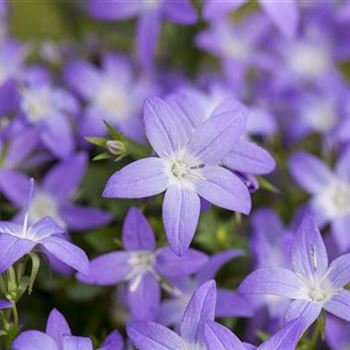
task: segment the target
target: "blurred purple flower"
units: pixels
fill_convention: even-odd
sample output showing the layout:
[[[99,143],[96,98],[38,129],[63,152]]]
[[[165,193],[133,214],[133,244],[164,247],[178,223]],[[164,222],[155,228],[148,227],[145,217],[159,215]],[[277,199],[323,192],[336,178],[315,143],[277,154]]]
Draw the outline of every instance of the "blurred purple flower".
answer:
[[[254,212],[252,216],[253,235],[250,241],[250,248],[254,259],[255,257],[255,269],[263,268],[276,267],[291,268],[292,264],[292,245],[294,238],[293,230],[284,226],[280,218],[276,212],[269,208],[261,208]],[[265,316],[263,306],[267,305],[269,324],[269,330],[274,330],[276,326],[280,327],[282,321],[286,310],[289,304],[289,299],[284,297],[267,295],[269,296],[253,295],[250,301],[255,307],[257,311],[260,315]],[[266,317],[254,317],[247,331],[258,328],[263,329],[266,325]]]
[[[331,316],[326,318],[326,340],[331,350],[347,350],[350,346],[350,327],[349,323]]]
[[[0,132],[0,193],[4,193],[7,198],[16,205],[20,206],[24,201],[27,191],[28,178],[20,172],[35,161],[34,153],[40,143],[39,131],[32,127],[27,127],[15,120],[9,124],[2,134]]]
[[[296,35],[299,22],[299,12],[297,0],[281,1],[259,0],[260,5],[262,9],[270,19],[283,34],[288,37],[292,37]],[[218,20],[247,2],[247,0],[227,0],[225,1],[209,0],[204,1],[203,15],[206,20]]]
[[[316,157],[304,152],[299,152],[290,157],[289,164],[290,171],[294,178],[300,186],[312,195],[308,205],[308,209],[315,218],[317,218],[318,223],[321,228],[330,222],[332,231],[340,251],[345,253],[350,247],[350,236],[348,231],[350,223],[350,148],[340,156],[333,172],[325,163]]]
[[[64,158],[70,156],[74,149],[74,139],[70,117],[76,115],[79,109],[78,103],[72,94],[61,88],[53,87],[46,71],[40,67],[36,67],[24,73],[24,81],[19,87],[21,99],[20,101],[21,115],[28,124],[34,126],[40,131],[40,135],[43,143],[57,158]]]
[[[220,59],[225,75],[238,90],[244,83],[245,74],[250,67],[255,67],[263,68],[270,59],[264,52],[266,50],[261,50],[261,46],[265,44],[270,34],[269,27],[264,18],[257,13],[244,19],[238,23],[233,23],[226,19],[222,19],[212,22],[209,28],[201,32],[196,36],[195,41],[196,45],[201,49],[210,53],[216,56]]]
[[[340,318],[350,321],[350,292],[343,287],[350,282],[350,254],[340,256],[329,265],[327,251],[315,221],[311,216],[307,215],[299,226],[292,249],[292,269],[279,267],[261,268],[248,275],[239,287],[239,291],[244,295],[274,295],[286,297],[292,300],[285,314],[285,323],[300,316],[303,320],[303,331],[307,329],[317,318],[323,309]]]
[[[133,162],[114,174],[108,181],[102,196],[110,198],[142,198],[152,196],[166,191],[163,204],[163,222],[170,247],[176,254],[181,255],[188,249],[196,229],[200,212],[200,196],[211,203],[227,209],[249,214],[251,203],[249,192],[241,180],[231,172],[219,165],[221,160],[232,150],[244,131],[246,119],[246,112],[244,107],[237,102],[233,109],[214,112],[211,118],[199,124],[195,131],[192,121],[187,118],[179,108],[159,98],[155,97],[146,99],[144,106],[144,117],[147,136],[153,148],[159,157],[150,157]]]
[[[100,136],[106,134],[106,128],[102,121],[105,119],[113,126],[117,127],[119,131],[141,142],[144,141],[144,130],[141,115],[141,106],[146,96],[156,92],[156,88],[151,82],[149,78],[145,76],[137,78],[133,75],[131,64],[126,57],[112,54],[104,54],[102,61],[102,68],[99,69],[91,64],[83,61],[77,61],[69,63],[66,67],[65,72],[65,79],[70,87],[88,104],[79,127],[81,136]]]
[[[214,255],[201,268],[193,277],[188,277],[170,281],[176,288],[172,294],[172,297],[162,302],[159,313],[159,322],[167,326],[180,324],[183,315],[186,307],[192,295],[198,287],[208,280],[213,279],[220,268],[225,264],[234,258],[242,256],[243,252],[239,250],[228,250]],[[217,289],[217,298],[215,314],[216,317],[249,317],[253,315],[253,309],[249,302],[241,296],[227,289]]]
[[[196,11],[189,0],[179,0],[175,1],[169,0],[148,0],[132,1],[116,0],[112,2],[108,2],[97,0],[89,0],[87,4],[87,9],[91,16],[103,20],[123,20],[138,16],[136,39],[139,59],[143,67],[148,68],[152,65],[152,59],[157,43],[160,32],[162,19],[166,19],[176,23],[185,25],[197,22],[197,15]]]
[[[206,322],[204,332],[207,345],[207,350],[248,350],[295,350],[301,334],[302,321],[300,317],[291,321],[283,328],[259,346],[257,347],[247,344],[241,342],[236,335],[227,328],[215,322],[212,321]]]
[[[16,81],[22,69],[22,65],[26,55],[26,48],[13,40],[0,40],[0,118],[7,114],[15,111],[19,104],[19,95],[16,86]]]
[[[181,323],[179,334],[162,325],[152,322],[147,322],[139,321],[130,323],[127,328],[128,335],[133,344],[140,350],[159,350],[163,349],[174,350],[185,349],[202,350],[206,350],[206,342],[204,336],[204,326],[207,321],[213,321],[214,317],[216,300],[216,290],[214,281],[210,280],[202,285],[196,290],[188,304]]]
[[[138,208],[130,208],[123,225],[122,236],[122,240],[126,251],[115,252],[107,253],[92,260],[90,264],[90,273],[87,275],[78,274],[78,279],[89,284],[106,285],[115,285],[121,283],[128,283],[127,295],[128,303],[133,319],[140,320],[152,320],[157,317],[160,301],[160,283],[164,282],[164,278],[172,278],[185,276],[193,273],[199,270],[206,262],[208,258],[205,254],[193,249],[188,250],[181,258],[175,254],[167,247],[156,249],[156,244],[153,230],[144,216]]]
[[[82,231],[95,228],[109,223],[112,219],[112,215],[96,208],[79,205],[71,203],[74,196],[83,178],[87,165],[87,156],[83,153],[77,153],[53,166],[45,175],[40,186],[36,186],[29,212],[29,222],[35,222],[47,216],[51,217],[60,227],[76,231]],[[13,197],[18,197],[17,193],[19,189],[14,187],[6,191]],[[23,198],[18,204],[24,209],[25,202]],[[23,217],[23,209],[19,216]]]
[[[35,222],[32,226],[29,223],[29,214],[34,184],[33,178],[31,179],[24,219],[22,225],[6,221],[0,221],[0,245],[2,248],[0,252],[0,273],[4,272],[13,264],[25,255],[37,248],[44,252],[48,257],[52,256],[67,265],[84,274],[88,273],[89,269],[89,261],[84,251],[68,241],[64,238],[64,230],[55,223],[51,218],[47,217]]]
[[[58,310],[53,309],[49,316],[46,327],[46,332],[36,331],[34,330],[21,332],[14,341],[12,347],[13,350],[88,350],[93,350],[93,344],[89,338],[83,337],[72,336],[70,328],[63,315]],[[97,350],[123,350],[123,341],[120,334],[115,330]]]
[[[0,300],[0,311],[1,309],[5,309],[12,308],[13,307],[13,303],[7,300]]]
[[[295,104],[295,110],[293,110],[293,117],[294,124],[292,128],[287,125],[286,132],[293,139],[297,140],[308,135],[309,133],[314,132],[321,134],[325,145],[330,146],[335,143],[345,142],[350,139],[350,116],[349,91],[347,85],[342,82],[329,82],[327,89],[318,90],[316,93],[302,90],[291,105],[291,109]]]

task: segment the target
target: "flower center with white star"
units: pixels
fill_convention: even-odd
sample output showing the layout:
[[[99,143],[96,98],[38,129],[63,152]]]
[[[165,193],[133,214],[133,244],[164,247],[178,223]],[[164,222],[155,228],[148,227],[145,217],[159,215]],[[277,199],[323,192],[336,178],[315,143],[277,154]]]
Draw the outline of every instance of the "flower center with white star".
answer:
[[[316,202],[326,213],[329,218],[333,218],[342,216],[350,214],[350,184],[342,179],[338,178],[334,178],[330,183],[318,197],[316,197]]]
[[[196,182],[204,179],[201,170],[206,166],[202,163],[187,150],[185,149],[180,149],[165,160],[165,167],[169,180],[169,185],[175,185],[184,188],[189,189],[193,189]]]
[[[128,95],[131,92],[124,91],[122,87],[117,84],[112,82],[105,79],[96,95],[95,101],[97,105],[101,108],[106,115],[104,118],[118,122],[119,122],[127,118],[130,113],[132,108],[130,103],[130,99]]]
[[[304,287],[301,293],[301,299],[307,300],[318,303],[323,303],[327,301],[337,291],[332,285],[328,277],[330,270],[329,270],[322,276],[318,276],[318,275],[307,277],[297,274],[297,275],[303,283]],[[311,244],[309,253],[310,255],[310,261],[315,272],[319,266],[318,256],[315,247]]]
[[[36,222],[43,218],[47,216],[51,217],[59,226],[63,227],[67,226],[61,217],[60,217],[56,200],[48,193],[43,191],[40,191],[35,194],[32,200],[29,210],[29,217],[31,222]]]
[[[236,59],[244,59],[248,57],[252,53],[252,49],[248,42],[243,38],[241,37],[236,33],[232,33],[229,35],[224,36],[223,43],[223,49],[226,55],[229,57]]]
[[[323,74],[328,71],[331,65],[331,61],[329,51],[327,47],[313,43],[305,41],[306,42],[299,42],[291,46],[287,52],[287,62],[291,70],[296,73],[305,78],[314,78],[319,76]]]
[[[139,251],[137,252],[133,252],[128,260],[129,265],[131,265],[131,270],[126,277],[126,280],[133,280],[129,287],[130,291],[135,291],[138,287],[141,281],[144,274],[149,273],[154,274],[152,275],[157,276],[157,272],[155,270],[155,262],[156,258],[154,253],[150,251]]]
[[[313,129],[319,132],[326,132],[332,129],[336,124],[338,119],[337,114],[333,106],[329,101],[325,100],[321,100],[319,101],[315,101],[305,108],[303,114],[306,121]]]
[[[46,118],[53,108],[53,101],[51,91],[48,87],[39,87],[37,88],[25,88],[21,89],[22,101],[21,106],[27,117],[30,122],[34,124]]]

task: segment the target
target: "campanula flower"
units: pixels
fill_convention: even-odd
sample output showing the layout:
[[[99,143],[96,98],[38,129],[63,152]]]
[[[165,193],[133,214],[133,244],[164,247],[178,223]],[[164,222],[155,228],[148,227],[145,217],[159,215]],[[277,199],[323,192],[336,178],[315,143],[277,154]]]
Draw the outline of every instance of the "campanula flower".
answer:
[[[2,133],[0,133],[0,192],[5,194],[6,197],[13,203],[18,206],[25,202],[27,191],[28,179],[22,172],[31,165],[35,164],[43,159],[38,159],[37,150],[40,144],[39,131],[32,127],[25,126],[16,119],[10,123]]]
[[[186,277],[171,281],[176,288],[173,292],[171,298],[164,300],[161,304],[158,321],[167,326],[180,324],[185,309],[192,295],[199,286],[211,279],[213,279],[220,268],[232,259],[242,256],[243,252],[239,250],[227,250],[213,255],[201,268],[193,277]],[[249,317],[253,315],[253,308],[247,300],[238,294],[226,289],[218,288],[217,293],[217,299],[215,313],[215,317]]]
[[[107,131],[102,121],[105,120],[124,134],[139,141],[144,141],[144,129],[141,116],[142,111],[141,107],[144,99],[148,95],[156,92],[156,88],[149,78],[145,76],[136,77],[132,70],[131,62],[124,56],[107,53],[102,56],[102,67],[98,68],[87,62],[83,61],[76,61],[68,64],[65,69],[65,79],[70,87],[87,103],[83,118],[79,126],[79,131],[82,136],[103,136]]]
[[[349,323],[331,316],[326,318],[326,340],[331,350],[347,350],[350,346],[350,340]]]
[[[350,321],[350,292],[343,287],[350,282],[349,266],[350,258],[349,254],[340,256],[329,265],[327,251],[315,221],[311,216],[306,215],[299,227],[292,248],[292,268],[274,267],[258,269],[246,277],[239,288],[241,294],[272,295],[282,296],[292,300],[285,314],[285,322],[301,316],[303,320],[303,330],[307,329],[317,318],[323,309],[342,319]]]
[[[139,209],[134,207],[129,210],[123,225],[122,240],[126,251],[117,251],[104,254],[92,260],[90,264],[90,273],[87,275],[78,274],[78,279],[86,283],[100,285],[116,285],[122,283],[127,283],[127,302],[133,319],[152,320],[157,317],[160,301],[161,283],[166,279],[185,276],[194,273],[204,265],[207,260],[207,256],[199,251],[192,249],[188,250],[181,258],[175,254],[167,247],[156,249],[156,244],[153,231],[149,223]]]
[[[149,68],[152,63],[152,59],[157,43],[161,28],[161,20],[166,19],[179,24],[186,25],[195,23],[197,20],[197,15],[196,11],[189,0],[179,0],[175,1],[169,0],[161,0],[163,1],[153,0],[129,1],[118,0],[111,2],[105,2],[97,0],[89,0],[87,6],[88,11],[91,16],[103,20],[123,20],[135,17],[138,17],[136,38],[139,60],[144,68]]]
[[[323,227],[330,222],[331,230],[337,243],[339,250],[343,252],[348,251],[350,244],[349,226],[350,220],[350,148],[339,157],[333,172],[326,164],[316,157],[304,152],[299,152],[293,155],[289,161],[289,169],[294,178],[301,187],[311,194],[311,198],[308,205],[308,209],[317,219],[319,226]]]
[[[260,175],[269,173],[273,171],[275,167],[275,162],[272,156],[266,150],[249,140],[250,135],[257,135],[270,134],[273,127],[273,122],[270,116],[264,113],[259,112],[259,109],[247,108],[247,122],[246,127],[238,142],[234,145],[230,152],[220,162],[228,168],[239,173],[247,174]],[[205,93],[193,88],[182,88],[178,93],[167,96],[167,101],[181,112],[181,116],[190,120],[192,129],[209,119],[216,114],[233,110],[240,107],[236,98],[221,88],[214,87],[209,93]]]
[[[36,67],[32,69],[29,69],[23,82],[18,89],[20,93],[20,112],[25,122],[37,128],[40,132],[41,139],[43,143],[52,154],[59,158],[65,158],[72,154],[75,147],[73,134],[71,117],[77,114],[79,107],[77,102],[72,94],[60,87],[55,87],[48,77],[48,73],[40,67]]]
[[[183,116],[182,111],[159,98],[155,97],[146,99],[144,106],[144,118],[147,137],[158,157],[150,157],[133,162],[114,174],[108,181],[103,193],[103,197],[114,198],[142,198],[152,196],[166,191],[163,203],[163,222],[170,247],[178,255],[184,254],[191,242],[197,226],[200,212],[200,196],[206,200],[223,208],[248,214],[250,210],[251,204],[249,192],[241,180],[231,172],[220,165],[220,161],[230,152],[238,141],[244,130],[246,121],[246,115],[245,108],[237,102],[233,110],[215,113],[208,119],[202,123],[193,131],[192,121]]]
[[[71,267],[84,274],[88,273],[89,269],[89,264],[88,259],[84,251],[75,245],[66,240],[64,235],[65,233],[61,227],[57,225],[55,221],[49,217],[45,217],[29,225],[29,214],[31,206],[32,195],[34,187],[34,180],[30,179],[30,186],[24,218],[22,224],[5,221],[0,221],[0,274],[5,271],[18,260],[35,249],[38,249],[49,257],[53,257]]]
[[[299,22],[299,12],[298,5],[296,0],[284,1],[279,1],[259,0],[259,3],[262,9],[269,18],[286,37],[291,37],[296,34]],[[229,0],[225,1],[207,0],[204,2],[203,13],[204,19],[211,20],[220,19],[230,12],[245,4],[248,0]]]
[[[284,327],[259,346],[257,347],[247,344],[241,342],[236,335],[227,328],[215,322],[211,321],[206,322],[204,332],[207,345],[207,350],[227,350],[231,349],[238,350],[295,350],[301,334],[302,325],[301,318],[290,321],[285,327]]]
[[[72,202],[75,193],[82,180],[86,170],[87,164],[87,158],[85,153],[77,153],[66,159],[59,162],[50,168],[44,177],[41,184],[36,186],[29,211],[29,222],[35,222],[47,216],[51,217],[60,227],[77,231],[81,231],[98,227],[106,224],[112,220],[112,215],[96,208],[79,205]],[[25,203],[22,197],[22,201],[18,204],[25,209]]]
[[[19,103],[19,97],[16,86],[16,81],[23,68],[22,66],[26,55],[26,48],[22,45],[10,39],[5,40],[0,40],[0,118],[9,113],[16,111]]]
[[[214,320],[216,297],[215,281],[211,280],[202,285],[195,291],[190,300],[184,313],[178,334],[162,325],[152,322],[137,321],[129,324],[127,328],[128,335],[133,344],[140,350],[159,350],[163,349],[176,350],[207,350],[206,341],[204,337],[204,328],[205,322]]]
[[[53,309],[49,315],[46,327],[46,331],[44,332],[33,330],[21,332],[14,341],[12,348],[14,350],[89,350],[93,350],[93,346],[91,340],[86,337],[81,337],[73,336],[69,326],[63,315],[58,310]],[[113,331],[108,337],[104,343],[96,350],[123,350],[123,341],[120,335],[117,331]]]

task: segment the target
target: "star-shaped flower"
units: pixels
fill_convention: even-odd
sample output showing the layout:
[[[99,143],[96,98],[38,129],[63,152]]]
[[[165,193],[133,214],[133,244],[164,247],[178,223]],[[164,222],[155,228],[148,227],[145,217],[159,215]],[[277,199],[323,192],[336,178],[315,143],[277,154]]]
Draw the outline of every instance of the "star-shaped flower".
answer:
[[[170,246],[176,254],[181,255],[188,249],[196,229],[200,212],[200,197],[214,204],[227,209],[248,214],[251,207],[251,202],[249,192],[241,180],[230,171],[221,166],[220,162],[233,148],[238,141],[244,130],[246,121],[245,108],[237,103],[234,110],[215,113],[207,120],[202,123],[193,131],[191,121],[181,116],[178,110],[160,98],[155,97],[146,99],[144,107],[144,118],[147,136],[153,148],[159,157],[150,157],[133,162],[114,174],[109,180],[103,193],[104,197],[115,198],[142,198],[152,196],[166,191],[163,204],[163,221]]]
[[[327,252],[316,222],[311,216],[307,215],[303,220],[297,232],[292,251],[292,268],[290,269],[280,267],[262,268],[251,273],[242,283],[239,290],[242,294],[274,295],[286,297],[292,300],[285,314],[286,321],[299,317],[303,318],[303,329],[308,328],[317,318],[323,309],[340,318],[350,321],[350,292],[343,287],[350,281],[350,254],[338,257],[329,266]]]
[[[89,261],[84,251],[75,245],[66,240],[64,235],[65,231],[53,221],[50,217],[46,217],[36,222],[32,225],[29,225],[28,218],[30,208],[30,204],[34,186],[34,180],[30,179],[30,187],[26,209],[23,224],[19,224],[6,221],[0,221],[0,274],[5,271],[18,260],[36,248],[42,251],[48,256],[52,256],[60,261],[84,274],[88,273],[89,269]]]
[[[117,251],[104,254],[92,260],[90,264],[90,273],[87,275],[78,274],[78,279],[86,283],[100,285],[116,285],[122,283],[127,283],[127,301],[133,319],[142,320],[152,320],[156,318],[158,312],[160,301],[161,283],[166,279],[187,276],[199,270],[208,260],[207,256],[202,252],[192,249],[188,250],[184,255],[180,257],[175,254],[167,247],[156,249],[155,237],[152,229],[145,217],[138,208],[133,207],[129,211],[124,222],[122,232],[122,240],[126,251]]]
[[[22,332],[14,341],[12,348],[14,350],[93,350],[93,346],[91,341],[89,338],[83,337],[72,336],[70,328],[63,315],[58,310],[53,309],[49,316],[46,327],[46,333],[34,330]],[[120,335],[117,331],[113,331],[98,350],[123,350],[123,341]]]
[[[215,306],[216,302],[216,290],[214,281],[210,280],[202,285],[196,290],[188,304],[186,309],[180,326],[180,330],[178,334],[162,325],[152,322],[146,322],[142,321],[132,322],[127,328],[128,336],[136,347],[141,350],[159,350],[163,349],[176,350],[207,350],[203,329],[206,321],[214,321]]]
[[[318,223],[321,228],[330,222],[332,233],[336,241],[338,248],[341,252],[347,252],[350,246],[350,237],[349,233],[350,217],[350,148],[343,153],[336,164],[334,172],[326,164],[316,157],[304,152],[299,152],[293,155],[289,161],[289,168],[291,173],[300,186],[312,195],[308,205],[308,209],[313,216],[317,219]]]

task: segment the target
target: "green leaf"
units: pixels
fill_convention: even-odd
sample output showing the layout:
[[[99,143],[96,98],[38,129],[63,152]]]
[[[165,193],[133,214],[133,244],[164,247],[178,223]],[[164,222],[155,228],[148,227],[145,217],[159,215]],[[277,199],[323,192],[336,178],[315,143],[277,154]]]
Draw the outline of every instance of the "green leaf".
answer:
[[[151,150],[149,146],[146,146],[131,139],[127,137],[123,136],[124,141],[126,145],[127,153],[134,157],[135,158],[139,159],[140,158],[144,158],[148,156],[150,154]]]
[[[34,285],[40,266],[40,259],[39,255],[34,253],[30,253],[29,255],[31,259],[32,263],[32,267],[30,276],[29,280],[28,289],[28,293],[31,294],[33,289],[33,285]]]
[[[91,160],[96,161],[112,158],[113,156],[108,152],[104,152],[96,156]]]
[[[282,192],[272,184],[269,181],[262,177],[258,177],[258,181],[261,187],[262,188],[271,192],[279,194]]]
[[[103,120],[104,123],[108,130],[108,131],[112,137],[116,140],[121,141],[123,141],[123,136],[112,126],[105,120]]]
[[[85,140],[88,141],[88,142],[98,146],[105,147],[106,147],[106,146],[108,139],[100,137],[85,137]]]

